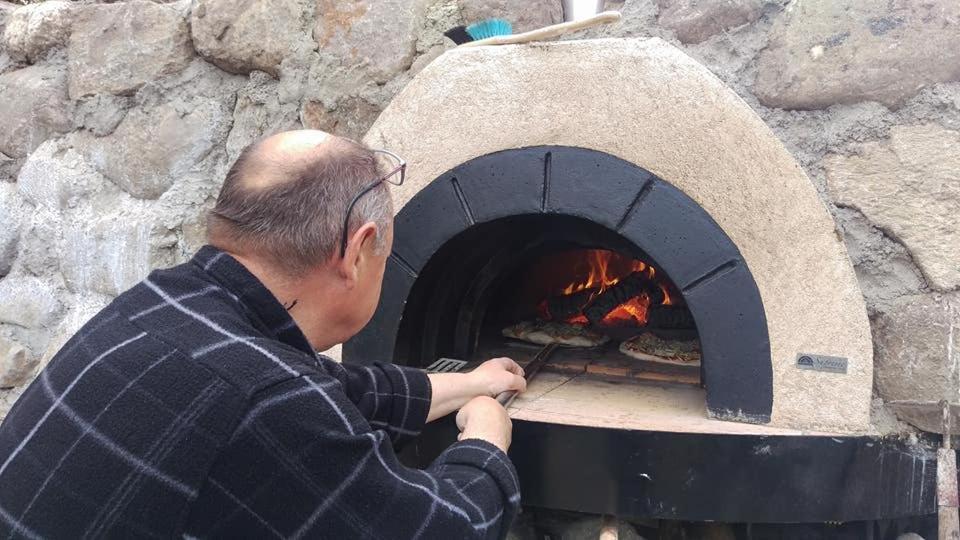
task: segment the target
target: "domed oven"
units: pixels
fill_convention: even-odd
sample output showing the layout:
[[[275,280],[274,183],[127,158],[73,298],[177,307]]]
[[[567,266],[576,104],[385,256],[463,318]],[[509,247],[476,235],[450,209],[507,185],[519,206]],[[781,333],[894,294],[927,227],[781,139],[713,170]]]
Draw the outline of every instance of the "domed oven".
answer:
[[[659,40],[597,40],[451,50],[422,71],[395,99],[366,136],[368,145],[392,149],[409,160],[408,181],[393,192],[396,209],[395,238],[378,310],[370,324],[343,348],[344,362],[388,361],[424,367],[442,357],[476,361],[505,354],[523,364],[544,351],[543,334],[581,340],[580,346],[553,349],[542,371],[509,409],[515,421],[511,455],[520,473],[525,504],[631,517],[750,522],[873,520],[935,512],[935,456],[870,436],[872,349],[864,304],[842,242],[808,178],[760,119],[705,68]],[[412,463],[426,463],[453,438],[454,426],[440,421],[404,452]]]

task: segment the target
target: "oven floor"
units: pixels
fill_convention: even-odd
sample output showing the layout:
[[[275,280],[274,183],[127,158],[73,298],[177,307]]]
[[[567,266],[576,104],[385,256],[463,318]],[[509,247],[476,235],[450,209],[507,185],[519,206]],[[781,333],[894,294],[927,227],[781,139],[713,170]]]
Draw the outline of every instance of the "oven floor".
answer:
[[[618,429],[688,433],[774,435],[813,435],[813,433],[781,428],[711,419],[706,416],[705,389],[681,384],[659,384],[622,377],[601,376],[584,373],[573,375],[543,371],[535,377],[524,394],[517,397],[510,408],[510,415],[512,419],[569,425],[605,427]]]

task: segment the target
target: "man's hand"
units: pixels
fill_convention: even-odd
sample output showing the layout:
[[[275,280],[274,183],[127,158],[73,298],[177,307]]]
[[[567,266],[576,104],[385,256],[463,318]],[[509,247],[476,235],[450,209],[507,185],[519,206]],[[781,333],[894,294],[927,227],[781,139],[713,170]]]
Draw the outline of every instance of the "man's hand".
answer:
[[[523,376],[523,369],[510,358],[495,358],[484,363],[469,373],[432,373],[428,374],[432,389],[432,397],[427,422],[432,421],[459,409],[472,399],[481,396],[495,397],[502,392],[510,390],[521,392],[526,389],[526,382]]]
[[[472,383],[477,390],[477,394],[495,397],[503,392],[514,390],[522,393],[526,388],[526,382],[523,369],[512,359],[504,357],[488,360],[467,375],[472,378]]]
[[[512,434],[512,423],[504,407],[493,398],[485,396],[481,396],[472,399],[458,411],[456,418],[456,423],[460,433],[457,440],[479,439],[489,442],[506,452],[510,446]]]

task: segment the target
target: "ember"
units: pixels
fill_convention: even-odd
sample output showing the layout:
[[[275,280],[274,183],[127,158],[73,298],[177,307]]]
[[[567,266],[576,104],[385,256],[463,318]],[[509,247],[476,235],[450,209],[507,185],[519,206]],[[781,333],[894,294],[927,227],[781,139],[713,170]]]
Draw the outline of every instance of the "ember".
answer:
[[[609,250],[591,249],[562,252],[544,258],[532,273],[546,290],[545,297],[538,303],[538,314],[543,320],[559,321],[573,324],[603,326],[641,326],[647,324],[649,307],[673,304],[671,288],[665,281],[659,278],[654,267],[642,261]]]

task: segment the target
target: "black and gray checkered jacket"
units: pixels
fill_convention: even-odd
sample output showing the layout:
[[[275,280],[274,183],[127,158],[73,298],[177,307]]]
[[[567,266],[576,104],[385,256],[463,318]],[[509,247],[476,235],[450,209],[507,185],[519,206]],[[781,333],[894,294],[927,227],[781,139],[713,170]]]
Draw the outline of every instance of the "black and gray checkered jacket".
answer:
[[[491,444],[475,439],[454,443],[426,470],[409,469],[398,463],[393,447],[418,433],[426,420],[432,390],[422,371],[380,363],[367,367],[343,365],[314,354],[303,334],[269,291],[236,260],[208,245],[186,264],[154,273],[118,298],[74,335],[21,397],[0,427],[0,533],[1,537],[118,538],[148,537],[361,538],[502,538],[520,502],[516,475],[508,456]]]

